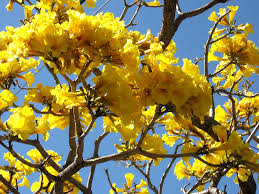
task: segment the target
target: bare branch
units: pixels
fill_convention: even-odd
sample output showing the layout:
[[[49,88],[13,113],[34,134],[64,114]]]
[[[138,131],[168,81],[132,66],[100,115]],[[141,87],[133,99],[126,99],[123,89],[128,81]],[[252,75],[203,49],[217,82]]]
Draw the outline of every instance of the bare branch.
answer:
[[[106,0],[96,11],[93,15],[95,15],[105,7],[111,0]]]
[[[89,125],[88,124],[88,128],[83,132],[78,133],[78,144],[76,154],[77,152],[77,159],[82,160],[83,160],[83,154],[84,144],[84,140],[85,136],[89,133],[93,126],[96,119],[97,119],[96,117],[92,117],[92,119]],[[81,127],[80,121],[78,117],[78,121],[76,123],[78,122],[77,126],[78,125],[80,124],[79,128],[80,127]]]
[[[168,46],[170,42],[178,27],[175,24],[175,18],[176,4],[177,0],[164,0],[163,18],[163,21],[161,29],[159,35],[159,40],[163,42],[164,43],[163,48],[164,49]]]
[[[219,92],[225,93],[225,94],[234,96],[235,95],[241,97],[249,98],[253,98],[259,96],[259,93],[257,93],[253,95],[249,96],[251,95],[246,95],[240,92],[235,93],[231,92],[225,90],[220,88],[221,89],[217,89],[213,92],[217,93],[221,93]]]
[[[61,84],[57,76],[54,72],[54,69],[50,67],[47,63],[44,63],[45,66],[54,79],[57,85],[61,85]]]
[[[219,3],[224,3],[228,1],[229,0],[213,0],[207,4],[197,9],[187,12],[180,14],[175,20],[175,14],[176,10],[177,0],[164,0],[163,22],[159,35],[159,40],[163,42],[164,42],[163,49],[167,47],[178,28],[182,22],[184,20],[188,18],[196,16],[204,12]]]
[[[256,126],[245,142],[246,143],[250,143],[251,139],[252,140],[259,128],[259,124],[258,122]]]
[[[139,4],[137,7],[137,8],[129,23],[130,24],[128,24],[124,27],[127,28],[131,26],[137,25],[138,21],[137,23],[134,23],[134,20],[138,13],[142,5],[143,4]]]
[[[169,164],[168,165],[164,173],[161,178],[159,192],[159,194],[163,194],[162,193],[164,182],[172,166],[176,159],[177,158],[173,158]],[[179,147],[183,145],[183,143],[178,145],[177,145],[175,150],[174,153],[175,154],[177,154]]]
[[[202,185],[203,181],[203,179],[207,177],[207,176],[210,172],[211,171],[206,171],[202,176],[195,184],[195,185],[186,192],[186,194],[189,194],[197,188],[198,188],[198,186]]]
[[[39,164],[35,164],[28,161],[23,158],[12,149],[12,147],[9,147],[5,145],[2,141],[0,141],[0,145],[1,145],[10,152],[13,156],[14,157],[18,159],[19,161],[28,166],[34,168],[39,168],[40,166]]]
[[[15,136],[1,136],[1,138],[0,139],[3,140],[15,141],[21,143],[33,146],[37,148],[37,149],[46,160],[57,172],[61,172],[62,169],[61,169],[59,165],[56,164],[56,161],[55,163],[47,152],[42,146],[39,141],[35,140],[29,140],[31,139],[23,140],[22,140]],[[87,193],[88,191],[86,187],[73,178],[69,176],[67,180],[81,190],[82,192]]]
[[[8,182],[10,181],[7,181],[0,173],[0,182],[2,182],[12,193],[16,194],[20,194],[20,192],[18,192],[18,190],[11,185],[12,184]]]
[[[256,194],[256,183],[253,176],[252,171],[251,174],[249,176],[247,181],[243,182],[239,179],[238,178],[239,186],[240,190],[238,194]]]
[[[231,61],[227,62],[229,63],[225,63],[227,64],[223,66],[225,67],[223,67],[217,71],[211,74],[207,75],[207,79],[215,76],[219,73],[226,69],[228,67],[232,64],[234,63]],[[206,72],[205,73],[206,75]]]
[[[230,89],[230,94],[228,96],[231,102],[232,106],[232,111],[233,125],[233,129],[230,131],[236,131],[237,127],[237,123],[236,112],[235,101],[231,94],[235,86],[238,82],[240,82],[243,77],[244,76],[240,76],[240,78],[233,83]]]
[[[74,161],[76,154],[76,149],[75,132],[75,126],[74,115],[74,111],[73,107],[70,111],[69,120],[69,144],[70,150],[68,155],[67,158],[66,162],[63,168],[67,167],[69,165]]]
[[[176,5],[176,7],[178,15],[184,14],[183,13],[181,9],[179,4],[179,0],[177,0]]]
[[[208,39],[206,43],[205,44],[204,49],[205,47],[204,62],[204,75],[206,76],[207,80],[209,80],[208,65],[208,59],[209,47],[211,43],[212,38],[217,26],[222,19],[231,12],[229,10],[228,12],[224,14],[220,17],[219,18],[214,25],[212,29]],[[215,75],[223,70],[222,68],[222,70],[216,73],[215,74]],[[229,65],[232,63],[227,64]],[[226,64],[225,69],[227,66]]]
[[[143,141],[148,132],[153,126],[154,125],[156,120],[160,117],[162,113],[160,111],[161,108],[160,105],[157,105],[156,108],[155,113],[149,124],[147,125],[143,131],[143,133],[142,133],[137,145],[137,149],[139,149],[140,148]]]
[[[115,193],[115,194],[119,194],[118,193],[115,188],[114,188],[110,179],[109,172],[108,174],[108,169],[105,169],[105,171],[108,181],[110,185],[110,186]]]
[[[99,146],[101,142],[109,133],[110,132],[104,132],[104,133],[99,136],[99,137],[95,142],[95,146],[93,156],[93,158],[96,157],[94,158],[98,157]],[[92,184],[93,179],[96,167],[96,165],[93,165],[91,168],[88,178],[87,185],[88,190],[91,190]]]
[[[154,191],[154,193],[158,194],[158,190],[157,189],[152,183],[150,177],[150,169],[152,161],[152,160],[147,164],[146,173],[134,162],[132,162],[133,166],[146,178],[149,188],[153,191]]]
[[[92,62],[91,60],[87,60],[89,61],[85,64],[84,65],[80,73],[77,78],[74,82],[75,86],[76,85],[81,81],[82,78],[83,80],[84,75],[87,70],[89,66]]]
[[[139,2],[139,0],[135,1],[131,4],[129,4],[125,1],[127,0],[123,0],[124,4],[124,8],[122,13],[119,19],[119,21],[122,21],[124,18],[129,8],[133,6]]]

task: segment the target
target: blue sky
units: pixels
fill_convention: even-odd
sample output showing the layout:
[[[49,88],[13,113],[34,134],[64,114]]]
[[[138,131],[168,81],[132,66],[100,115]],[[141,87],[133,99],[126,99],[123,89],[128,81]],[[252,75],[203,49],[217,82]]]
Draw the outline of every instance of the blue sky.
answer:
[[[239,5],[239,9],[236,16],[237,22],[239,24],[247,22],[253,24],[254,30],[254,34],[248,37],[259,47],[259,21],[258,23],[259,13],[258,9],[259,5],[259,0],[251,0],[247,1],[243,0],[232,0],[227,3],[218,5],[201,15],[192,18],[183,22],[173,38],[178,49],[176,56],[180,58],[187,58],[192,59],[202,57],[204,52],[203,46],[208,37],[208,32],[212,25],[214,24],[207,19],[210,14],[213,10],[217,11],[221,7],[225,7],[229,5]],[[95,194],[108,193],[109,189],[110,189],[103,170],[108,167],[112,181],[117,183],[118,187],[122,187],[124,182],[124,173],[131,172],[136,175],[135,181],[139,184],[139,179],[143,178],[131,168],[125,168],[118,162],[109,162],[99,166],[97,169],[93,185],[93,193]],[[162,8],[143,8],[139,13],[135,20],[139,22],[139,24],[128,29],[137,30],[144,34],[149,28],[154,36],[159,32],[162,21]],[[5,7],[9,0],[1,0],[0,7],[0,31],[4,30],[6,26],[19,26],[20,24],[19,19],[23,18],[23,10],[17,6],[14,6],[14,12],[8,12]],[[68,129],[63,130],[55,129],[51,132],[53,135],[48,142],[44,142],[45,146],[49,149],[55,150],[66,157],[68,145],[67,139],[68,135]],[[177,194],[182,193],[179,189],[189,182],[188,180],[183,180],[179,182],[174,175],[173,168],[170,172],[164,188],[164,194],[171,193]],[[116,134],[110,134],[108,138],[101,144],[101,155],[110,154],[116,152],[113,145],[120,137]],[[116,17],[119,17],[123,8],[122,0],[112,0],[102,9],[103,13],[108,11],[113,12]],[[93,130],[98,134],[92,133],[90,135],[86,140],[85,157],[91,157],[92,150],[95,137],[103,132],[101,127],[98,127]],[[196,8],[205,3],[210,2],[207,0],[184,0],[180,1],[183,11],[187,11]],[[152,167],[151,177],[155,184],[158,185],[164,168],[165,168],[169,161],[168,160],[163,162],[161,168]],[[221,180],[221,188],[226,184],[231,184],[226,189],[231,193],[237,193],[238,186],[228,179]],[[40,74],[35,78],[39,81],[45,81],[48,75],[46,71],[42,70]],[[20,153],[24,153],[29,149],[15,145],[15,149]],[[127,24],[135,9],[134,7],[127,15],[125,24]],[[80,171],[81,175],[88,174],[89,170],[87,169]],[[107,0],[98,0],[97,7],[98,7]],[[91,14],[97,10],[92,8],[85,12]],[[24,189],[21,193],[32,193],[28,190]],[[2,154],[4,149],[0,148],[0,157]],[[3,160],[0,160],[0,165],[3,165]],[[254,88],[254,89],[258,88],[258,83]],[[101,120],[96,125],[101,124]],[[87,153],[88,148],[91,151]],[[202,66],[200,71],[203,72]],[[38,177],[38,175],[33,177]]]

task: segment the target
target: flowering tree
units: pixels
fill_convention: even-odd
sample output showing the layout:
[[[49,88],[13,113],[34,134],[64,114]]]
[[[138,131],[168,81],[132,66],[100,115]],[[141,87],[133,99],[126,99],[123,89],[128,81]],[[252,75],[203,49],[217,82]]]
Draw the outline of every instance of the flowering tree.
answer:
[[[249,33],[253,33],[252,24],[239,24],[234,18],[239,6],[231,6],[212,13],[209,18],[212,24],[204,50],[204,57],[196,61],[182,58],[182,66],[175,56],[176,46],[172,38],[183,21],[200,14],[217,4],[227,2],[227,0],[212,0],[198,9],[182,13],[181,4],[177,0],[151,1],[137,0],[128,2],[123,0],[124,6],[120,18],[116,18],[110,13],[87,15],[82,6],[95,7],[95,0],[38,0],[34,2],[29,0],[11,0],[5,8],[12,11],[14,2],[24,8],[25,17],[18,28],[7,26],[5,31],[0,32],[0,144],[5,151],[4,156],[5,164],[0,166],[0,193],[19,193],[19,188],[26,185],[34,193],[91,193],[97,165],[111,161],[120,161],[135,169],[143,179],[139,184],[133,183],[134,174],[129,173],[125,175],[126,182],[123,188],[113,183],[109,171],[104,169],[111,188],[110,193],[162,193],[164,184],[172,166],[178,179],[194,177],[196,181],[183,187],[182,193],[191,193],[196,190],[200,194],[227,193],[218,189],[219,182],[223,177],[237,176],[233,181],[239,185],[241,194],[256,193],[256,184],[252,175],[259,172],[257,148],[259,141],[255,134],[259,127],[259,94],[251,91],[254,74],[258,74],[259,56],[258,49],[253,42],[248,40]],[[135,24],[134,20],[141,7],[163,7],[163,21],[160,34],[156,37],[148,30],[145,35],[137,31],[131,31],[127,28]],[[69,145],[64,163],[60,163],[61,155],[53,150],[47,150],[43,145],[47,144],[54,128],[63,129],[68,128],[68,139],[64,139]],[[113,133],[120,133],[120,138],[115,145],[117,152],[109,155],[99,155],[102,141]],[[159,168],[162,161],[166,159],[170,161],[161,178],[160,184],[153,184],[151,175],[151,168]],[[104,132],[95,139],[92,157],[85,157],[84,152],[91,152],[85,146],[88,137],[94,133],[99,134],[100,127]],[[43,67],[48,71],[52,84],[40,83],[34,79],[34,74],[40,74]],[[136,6],[136,11],[127,25],[123,22],[126,12]],[[14,149],[14,144],[32,147],[27,153],[19,153]],[[215,96],[225,96],[225,102],[216,106]],[[90,174],[79,174],[83,168],[90,168]],[[204,74],[200,73],[198,64],[203,62]],[[37,180],[29,178],[37,173]],[[88,180],[85,185],[82,180]]]

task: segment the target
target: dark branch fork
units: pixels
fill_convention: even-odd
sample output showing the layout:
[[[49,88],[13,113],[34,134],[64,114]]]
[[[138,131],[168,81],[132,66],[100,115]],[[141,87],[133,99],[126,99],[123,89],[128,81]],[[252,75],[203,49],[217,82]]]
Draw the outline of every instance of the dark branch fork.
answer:
[[[164,43],[163,48],[165,49],[168,45],[178,29],[180,25],[185,19],[193,17],[198,15],[206,11],[214,6],[219,3],[224,3],[228,1],[229,0],[213,0],[207,4],[197,9],[191,11],[185,12],[180,11],[180,6],[177,0],[164,0],[163,21],[161,29],[159,35],[159,40],[163,42]],[[176,18],[176,10],[178,10],[178,15]]]

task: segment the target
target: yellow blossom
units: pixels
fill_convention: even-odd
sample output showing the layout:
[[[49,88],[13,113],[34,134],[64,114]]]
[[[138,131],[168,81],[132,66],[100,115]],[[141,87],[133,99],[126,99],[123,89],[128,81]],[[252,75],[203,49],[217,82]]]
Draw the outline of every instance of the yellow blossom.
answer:
[[[189,179],[190,177],[189,171],[187,166],[186,168],[186,166],[183,162],[183,160],[180,160],[175,166],[174,170],[174,174],[176,175],[178,180],[182,180],[180,179],[185,178]]]
[[[25,177],[27,176],[24,176],[22,182],[17,185],[20,186],[27,186],[25,187],[30,188],[29,180]]]
[[[152,6],[159,6],[160,4],[161,3],[157,0],[152,1],[154,2],[147,2],[147,5]]]
[[[11,129],[13,133],[19,136],[23,140],[28,138],[29,136],[30,135],[35,133],[35,116],[33,111],[32,108],[26,105],[25,106],[11,109],[10,111],[13,112],[7,122]]]
[[[11,106],[17,99],[17,97],[9,90],[3,90],[2,92],[1,90],[0,97],[0,109],[2,109],[6,107]]]
[[[133,192],[137,194],[147,194],[149,193],[145,187],[147,187],[147,183],[141,179],[141,181],[140,183],[133,186],[133,183],[134,175],[130,173],[126,173],[128,174],[125,174],[126,184],[124,184],[124,188],[117,188],[115,183],[114,182],[113,186],[118,193],[131,193]],[[113,189],[111,189],[110,192],[110,194],[112,194],[114,193]],[[140,191],[138,190],[141,189]]]
[[[86,0],[86,2],[85,6],[87,6],[87,8],[96,7],[95,3],[96,3],[97,0]]]

